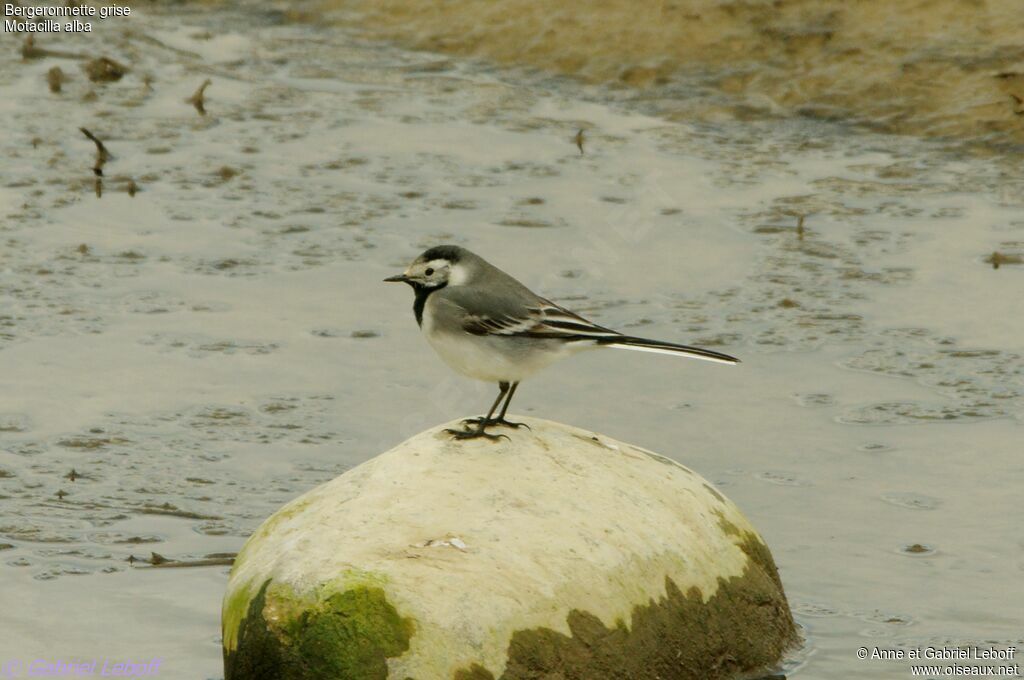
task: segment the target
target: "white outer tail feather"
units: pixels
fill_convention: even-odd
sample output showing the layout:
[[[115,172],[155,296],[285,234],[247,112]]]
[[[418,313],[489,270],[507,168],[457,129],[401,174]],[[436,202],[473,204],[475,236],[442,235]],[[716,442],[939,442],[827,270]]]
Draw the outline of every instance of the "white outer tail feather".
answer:
[[[644,346],[626,343],[620,343],[610,342],[602,346],[614,348],[671,355],[703,360],[728,365],[734,365],[740,362],[737,360],[730,360],[709,356],[681,348]]]

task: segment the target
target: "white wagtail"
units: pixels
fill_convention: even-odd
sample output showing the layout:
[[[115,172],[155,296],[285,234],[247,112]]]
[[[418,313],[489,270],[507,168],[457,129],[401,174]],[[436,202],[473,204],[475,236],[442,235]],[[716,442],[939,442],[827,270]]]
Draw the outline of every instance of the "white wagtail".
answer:
[[[524,424],[505,421],[507,409],[520,381],[557,360],[585,349],[607,347],[669,354],[729,364],[740,363],[735,357],[706,349],[629,336],[595,324],[532,292],[518,281],[466,249],[451,245],[442,245],[425,250],[403,273],[383,280],[408,283],[415,292],[414,311],[416,320],[433,349],[453,369],[471,378],[498,383],[500,392],[486,416],[464,420],[465,424],[477,424],[475,429],[446,431],[458,439],[481,437],[496,439],[500,436],[487,433],[485,427],[499,425],[518,427]],[[504,398],[499,416],[492,417]]]

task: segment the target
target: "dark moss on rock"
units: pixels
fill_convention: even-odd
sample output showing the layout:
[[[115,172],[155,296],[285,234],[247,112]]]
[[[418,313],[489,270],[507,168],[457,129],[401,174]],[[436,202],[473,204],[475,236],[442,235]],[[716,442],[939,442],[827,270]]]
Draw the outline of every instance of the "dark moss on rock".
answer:
[[[479,665],[474,663],[467,669],[460,669],[455,674],[453,680],[494,680],[493,674],[485,668]]]
[[[265,605],[266,591],[271,582],[267,580],[261,587],[256,597],[251,600],[246,614],[240,624],[237,634],[237,648],[233,651],[224,650],[225,680],[265,677],[270,678],[279,677],[283,667],[282,651],[280,641],[264,622],[262,613]]]
[[[748,674],[777,664],[786,650],[797,642],[798,636],[772,557],[757,535],[747,534],[738,545],[750,558],[742,576],[719,580],[717,593],[705,604],[701,592],[694,587],[684,594],[670,577],[665,577],[666,597],[633,608],[630,627],[621,622],[609,629],[594,615],[574,608],[567,617],[570,636],[544,627],[515,632],[509,646],[506,669],[499,680],[651,680],[716,680]],[[476,665],[456,673],[454,680],[496,680],[491,673]]]
[[[309,603],[294,619],[268,621],[264,616],[267,600],[276,598],[272,591],[268,596],[269,579],[251,602],[238,630],[236,647],[224,654],[225,680],[386,680],[388,673],[386,658],[399,656],[407,651],[414,628],[412,621],[399,615],[380,588],[361,586],[335,593],[318,602]]]

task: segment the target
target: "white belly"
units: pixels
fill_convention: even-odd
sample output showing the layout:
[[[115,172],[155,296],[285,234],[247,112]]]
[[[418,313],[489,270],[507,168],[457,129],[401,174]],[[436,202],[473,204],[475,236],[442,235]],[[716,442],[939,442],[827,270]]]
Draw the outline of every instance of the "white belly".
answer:
[[[471,378],[491,382],[518,382],[556,361],[575,352],[561,343],[555,341],[495,336],[477,336],[461,331],[450,333],[437,331],[430,322],[430,316],[424,315],[423,332],[430,345],[446,364],[456,371]]]

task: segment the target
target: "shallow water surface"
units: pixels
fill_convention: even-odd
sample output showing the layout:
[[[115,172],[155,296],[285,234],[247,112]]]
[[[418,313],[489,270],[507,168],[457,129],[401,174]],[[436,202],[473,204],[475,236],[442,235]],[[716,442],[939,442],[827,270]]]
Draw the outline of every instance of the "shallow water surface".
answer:
[[[2,619],[0,657],[162,657],[169,676],[220,678],[219,609],[227,568],[149,569],[150,553],[181,560],[235,552],[254,528],[284,502],[436,423],[480,411],[494,391],[449,373],[417,334],[408,289],[380,283],[428,245],[454,241],[475,250],[540,292],[604,324],[636,334],[713,347],[742,357],[737,369],[635,353],[594,352],[555,367],[520,388],[514,409],[600,431],[674,457],[711,479],[742,508],[770,544],[807,643],[784,669],[794,678],[908,677],[906,662],[858,661],[856,648],[1022,643],[1021,425],[1024,418],[1024,265],[993,266],[986,258],[1024,254],[1020,166],[1014,159],[971,160],[906,137],[887,137],[805,120],[704,123],[670,122],[598,88],[498,70],[479,64],[360,41],[338,30],[285,22],[279,14],[184,6],[134,12],[130,21],[97,23],[93,36],[39,36],[37,45],[95,56],[100,46],[132,70],[117,83],[91,84],[72,57],[0,61],[0,110],[9,124],[0,187],[0,543]],[[96,196],[93,144],[77,130],[83,125],[104,141],[111,154]],[[60,93],[49,92],[45,73],[57,65],[69,76]],[[205,117],[185,102],[207,77]],[[584,154],[572,140],[584,128]]]

